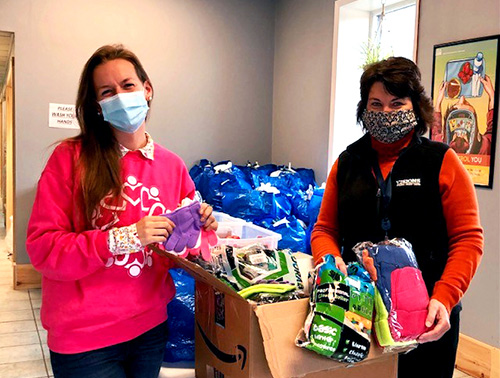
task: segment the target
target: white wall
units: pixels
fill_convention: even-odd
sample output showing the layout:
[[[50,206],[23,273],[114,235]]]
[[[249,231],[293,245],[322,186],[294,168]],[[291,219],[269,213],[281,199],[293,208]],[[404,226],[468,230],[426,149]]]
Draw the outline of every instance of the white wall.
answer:
[[[500,214],[500,169],[499,150],[500,136],[497,134],[493,189],[476,188],[479,202],[481,220],[485,233],[485,246],[483,259],[469,290],[464,297],[461,330],[465,334],[493,346],[500,347]],[[422,77],[427,93],[431,93],[433,52],[433,45],[438,44],[472,38],[500,34],[500,0],[477,0],[473,2],[461,0],[421,0],[419,33],[418,64],[422,72]],[[495,106],[499,107],[499,101],[497,97]]]
[[[326,181],[327,171],[328,136],[331,88],[334,0],[305,1],[301,0],[281,0],[276,3],[275,53],[274,70],[272,159],[275,164],[286,164],[291,161],[293,166],[314,168],[317,182]]]
[[[274,53],[274,2],[269,0],[106,0],[22,0],[16,1],[0,0],[0,30],[15,32],[16,55],[15,88],[16,113],[15,124],[16,151],[15,238],[18,264],[30,262],[24,248],[26,226],[31,209],[36,183],[54,142],[73,135],[74,131],[47,128],[49,102],[73,104],[75,100],[79,76],[85,62],[95,50],[103,44],[122,42],[138,55],[149,74],[155,89],[155,97],[148,129],[156,141],[179,154],[189,167],[202,157],[214,160],[231,159],[240,165],[249,160],[269,163],[271,156],[273,59]]]

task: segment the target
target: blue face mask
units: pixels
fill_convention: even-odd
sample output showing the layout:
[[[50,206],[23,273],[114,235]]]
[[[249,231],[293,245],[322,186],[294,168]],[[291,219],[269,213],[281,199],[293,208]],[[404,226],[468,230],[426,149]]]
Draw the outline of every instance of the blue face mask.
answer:
[[[146,117],[149,107],[145,98],[144,91],[140,91],[123,93],[119,93],[111,97],[98,101],[101,107],[104,120],[108,122],[115,128],[120,131],[128,133],[133,133],[139,129]]]

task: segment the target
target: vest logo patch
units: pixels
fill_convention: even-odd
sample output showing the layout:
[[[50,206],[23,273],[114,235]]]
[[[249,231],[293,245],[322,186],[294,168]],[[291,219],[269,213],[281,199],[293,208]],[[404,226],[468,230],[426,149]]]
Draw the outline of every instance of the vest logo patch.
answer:
[[[421,179],[419,178],[411,178],[413,179],[408,179],[396,180],[396,185],[397,187],[410,186],[421,186]]]

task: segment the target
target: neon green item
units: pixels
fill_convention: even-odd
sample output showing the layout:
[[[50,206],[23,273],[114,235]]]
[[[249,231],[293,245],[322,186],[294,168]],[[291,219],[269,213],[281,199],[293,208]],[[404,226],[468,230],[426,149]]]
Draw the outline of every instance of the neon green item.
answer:
[[[375,286],[375,294],[374,298],[375,310],[375,316],[374,320],[373,325],[378,342],[380,346],[385,347],[389,346],[392,347],[403,347],[412,345],[417,344],[415,340],[404,342],[395,342],[392,337],[389,327],[388,319],[389,313],[388,313],[380,293]]]
[[[260,293],[282,294],[296,289],[296,286],[291,284],[255,284],[257,285],[250,286],[246,288],[239,291],[238,292],[243,298],[247,298],[255,294]]]

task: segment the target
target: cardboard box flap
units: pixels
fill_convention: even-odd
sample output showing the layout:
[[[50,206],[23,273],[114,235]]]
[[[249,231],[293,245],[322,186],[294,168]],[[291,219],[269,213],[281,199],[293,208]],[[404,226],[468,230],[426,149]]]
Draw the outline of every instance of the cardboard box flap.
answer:
[[[209,272],[205,270],[201,267],[195,263],[188,260],[180,257],[172,253],[167,252],[155,246],[149,246],[153,251],[160,255],[170,259],[175,263],[175,265],[186,270],[192,275],[195,280],[198,280],[210,285],[219,291],[231,296],[237,298],[242,301],[247,301],[243,298],[234,290],[215,277]]]
[[[334,361],[318,354],[295,345],[295,339],[303,325],[309,309],[309,299],[304,299],[286,302],[280,302],[280,306],[273,306],[273,304],[257,306],[255,310],[262,334],[266,358],[274,378],[304,377],[309,374],[322,371],[328,371],[345,368],[347,364]],[[393,353],[383,353],[373,339],[368,357],[364,360],[355,364],[355,366],[366,365],[385,357],[392,358]]]

